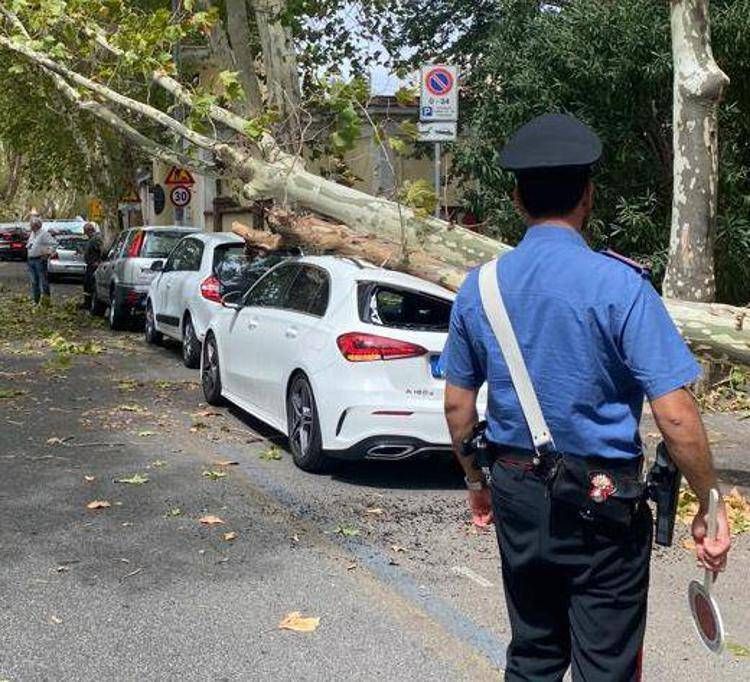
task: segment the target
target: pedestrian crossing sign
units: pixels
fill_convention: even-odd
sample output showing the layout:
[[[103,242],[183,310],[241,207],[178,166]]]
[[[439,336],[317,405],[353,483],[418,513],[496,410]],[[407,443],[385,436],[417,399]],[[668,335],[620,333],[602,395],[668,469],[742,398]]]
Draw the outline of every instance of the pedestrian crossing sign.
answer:
[[[195,180],[191,173],[186,169],[172,166],[165,180],[165,184],[179,186],[191,186],[195,184]]]

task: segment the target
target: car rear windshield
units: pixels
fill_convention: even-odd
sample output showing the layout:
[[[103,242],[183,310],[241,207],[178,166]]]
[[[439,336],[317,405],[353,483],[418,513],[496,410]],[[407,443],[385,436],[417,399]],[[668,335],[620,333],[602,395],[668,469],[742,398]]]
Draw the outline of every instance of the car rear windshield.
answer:
[[[248,257],[243,244],[232,244],[221,247],[217,247],[214,254],[214,273],[220,282],[222,295],[235,291],[245,292],[268,270],[283,260],[299,255],[297,250],[284,250],[274,251],[264,256]]]
[[[143,258],[166,258],[179,240],[186,235],[184,232],[173,232],[161,231],[150,231],[146,232],[145,239],[139,255]]]
[[[58,248],[65,250],[76,251],[80,253],[82,252],[84,248],[85,240],[78,238],[64,237],[60,237],[62,238],[57,238]]]
[[[450,300],[411,290],[372,282],[364,282],[359,285],[358,295],[360,318],[363,322],[385,327],[426,331],[448,332],[452,304]]]

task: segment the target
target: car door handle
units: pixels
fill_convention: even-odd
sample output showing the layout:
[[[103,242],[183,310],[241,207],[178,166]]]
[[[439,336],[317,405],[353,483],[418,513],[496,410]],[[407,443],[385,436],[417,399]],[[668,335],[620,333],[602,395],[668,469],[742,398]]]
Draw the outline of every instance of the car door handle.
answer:
[[[286,329],[285,334],[286,337],[292,339],[297,338],[298,334],[298,330],[293,327],[291,327]]]

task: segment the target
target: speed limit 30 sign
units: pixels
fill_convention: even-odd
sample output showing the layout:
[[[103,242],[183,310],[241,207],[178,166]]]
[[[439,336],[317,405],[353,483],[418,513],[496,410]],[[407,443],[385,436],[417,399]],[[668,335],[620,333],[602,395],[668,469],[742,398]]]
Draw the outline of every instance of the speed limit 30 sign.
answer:
[[[180,186],[175,186],[170,193],[170,199],[173,205],[177,207],[185,207],[191,202],[191,191],[188,187]]]

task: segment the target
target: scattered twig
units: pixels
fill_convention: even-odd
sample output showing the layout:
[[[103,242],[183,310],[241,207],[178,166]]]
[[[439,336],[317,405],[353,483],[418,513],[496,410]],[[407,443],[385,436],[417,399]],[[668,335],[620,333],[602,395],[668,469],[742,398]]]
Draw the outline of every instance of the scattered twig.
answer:
[[[134,576],[138,574],[143,570],[141,566],[133,571],[124,575],[120,580],[121,582],[130,577]]]

